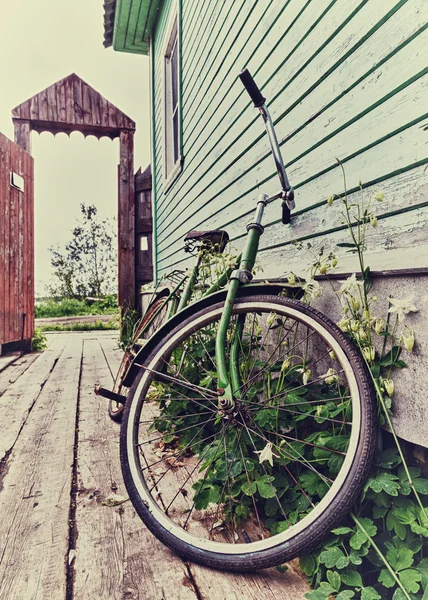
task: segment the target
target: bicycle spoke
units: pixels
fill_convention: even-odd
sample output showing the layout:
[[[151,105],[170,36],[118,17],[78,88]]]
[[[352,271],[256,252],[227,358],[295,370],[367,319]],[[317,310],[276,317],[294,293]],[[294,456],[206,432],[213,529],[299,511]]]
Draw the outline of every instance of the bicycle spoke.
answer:
[[[161,417],[159,416],[152,419],[144,420],[140,420],[139,423],[142,424],[149,423],[153,423],[154,419],[156,421],[162,420],[170,421],[184,419],[195,416],[199,416],[208,414],[212,414],[214,411],[211,410],[209,411],[197,413],[186,413],[182,415],[174,416],[165,416]]]
[[[218,395],[207,389],[200,386],[194,384],[190,384],[184,381],[176,379],[171,376],[149,368],[143,365],[135,363],[135,366],[141,368],[150,373],[157,375],[160,379],[164,379],[191,390],[194,391],[205,392],[209,392],[212,394],[211,398],[217,398]],[[205,397],[209,400],[209,395]]]
[[[175,436],[178,434],[198,426],[199,425],[205,425],[210,422],[214,420],[212,418],[207,420],[202,423],[198,423],[188,426],[184,428],[170,433],[174,435]],[[137,444],[139,446],[145,445],[146,444],[150,444],[163,438],[165,434],[163,434],[163,435],[157,438],[144,441]]]
[[[211,467],[215,460],[217,456],[220,447],[219,443],[218,446],[214,456],[211,460],[211,461],[205,472],[205,474],[203,480],[195,497],[191,508],[188,514],[184,524],[183,529],[186,529],[189,520],[192,512],[195,506],[201,492],[206,481],[208,474],[210,466]],[[222,438],[223,437],[224,437],[227,426],[223,428]]]
[[[274,496],[283,515],[287,522],[288,523],[290,522],[284,512],[283,508],[279,499],[275,491]],[[246,423],[244,423],[244,425],[250,439],[251,443],[254,448],[255,452],[258,452],[257,448],[251,435],[248,427]],[[264,465],[262,461],[261,463],[262,469],[263,469],[266,476],[268,476],[268,474]],[[270,485],[274,490],[274,485],[273,487],[271,483]]]

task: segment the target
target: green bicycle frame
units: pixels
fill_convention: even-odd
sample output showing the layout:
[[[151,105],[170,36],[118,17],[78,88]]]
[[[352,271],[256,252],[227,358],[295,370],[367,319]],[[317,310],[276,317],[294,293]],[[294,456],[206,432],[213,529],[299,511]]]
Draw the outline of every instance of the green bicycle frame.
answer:
[[[215,351],[216,359],[218,392],[221,399],[220,406],[224,408],[233,409],[235,398],[239,397],[239,392],[241,385],[239,371],[239,352],[245,321],[245,315],[239,315],[232,342],[229,364],[226,357],[226,342],[234,305],[237,295],[240,286],[250,282],[252,278],[252,273],[257,255],[260,238],[263,232],[263,227],[261,223],[265,206],[272,199],[263,194],[259,198],[254,222],[250,223],[247,227],[247,241],[239,263],[239,268],[232,272],[224,309],[220,321],[216,338]]]

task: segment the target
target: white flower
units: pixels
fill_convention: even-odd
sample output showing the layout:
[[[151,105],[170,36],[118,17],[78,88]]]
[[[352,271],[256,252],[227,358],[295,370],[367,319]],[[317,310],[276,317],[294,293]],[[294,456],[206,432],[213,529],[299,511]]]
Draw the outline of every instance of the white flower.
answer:
[[[296,278],[294,273],[289,273],[287,277],[288,278],[288,282],[290,285],[294,285],[296,282]]]
[[[401,339],[407,351],[411,352],[413,349],[415,341],[414,331],[406,327],[402,333],[401,335]]]
[[[275,321],[277,317],[276,313],[271,312],[268,316],[266,320],[267,324],[269,327],[274,324]]]
[[[413,304],[413,297],[409,295],[409,297],[402,299],[389,298],[390,306],[387,313],[396,313],[400,322],[403,320],[405,315],[406,315],[410,312],[418,312],[418,310]]]
[[[311,279],[304,283],[302,287],[306,295],[309,299],[318,298],[321,294],[321,287],[318,281],[316,281],[312,279]]]
[[[376,333],[377,334],[379,335],[385,329],[386,323],[383,318],[379,318],[374,321],[373,326]]]
[[[339,380],[338,376],[336,372],[333,368],[329,368],[326,374],[325,374],[321,376],[324,380],[326,384],[330,385]]]
[[[286,358],[283,362],[281,368],[281,372],[286,370],[290,367],[291,363],[291,362],[290,358]]]
[[[384,200],[385,194],[382,192],[378,192],[373,196],[376,201],[381,202]]]
[[[274,456],[278,458],[278,455],[274,454],[272,450],[272,442],[268,442],[265,447],[262,451],[255,451],[259,456],[259,462],[260,464],[266,461],[268,461],[272,467],[273,465],[273,458]]]
[[[383,382],[384,387],[389,397],[392,397],[394,393],[394,384],[393,380],[389,379],[384,379]]]
[[[302,381],[303,381],[303,385],[306,385],[308,382],[310,378],[311,374],[311,371],[312,370],[308,369],[303,372]]]
[[[373,346],[367,346],[362,349],[363,354],[365,358],[368,362],[373,362],[375,358],[375,350]]]
[[[355,273],[343,282],[339,282],[342,283],[342,284],[338,292],[340,294],[351,294],[357,291],[359,286],[363,286],[363,282],[356,279],[356,275]]]

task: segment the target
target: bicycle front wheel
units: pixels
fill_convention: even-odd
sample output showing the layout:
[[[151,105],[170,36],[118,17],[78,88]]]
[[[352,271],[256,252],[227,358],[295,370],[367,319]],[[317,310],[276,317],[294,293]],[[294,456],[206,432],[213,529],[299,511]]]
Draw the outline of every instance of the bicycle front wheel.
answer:
[[[161,541],[186,559],[224,570],[248,571],[275,565],[291,559],[317,544],[344,517],[359,494],[370,467],[376,438],[375,399],[365,363],[347,336],[321,313],[295,300],[269,295],[240,297],[235,302],[226,351],[227,358],[238,366],[240,383],[234,397],[234,406],[219,410],[214,350],[215,338],[223,308],[221,303],[198,310],[170,332],[145,360],[130,392],[121,429],[121,464],[128,493],[137,512],[147,526]]]

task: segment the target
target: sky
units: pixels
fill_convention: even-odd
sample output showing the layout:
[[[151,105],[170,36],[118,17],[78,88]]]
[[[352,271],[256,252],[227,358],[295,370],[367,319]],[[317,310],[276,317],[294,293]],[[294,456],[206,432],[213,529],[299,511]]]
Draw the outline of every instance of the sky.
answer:
[[[36,0],[16,0],[12,2],[0,0],[0,132],[13,140],[13,126],[10,113],[13,108],[57,81],[74,72],[136,122],[135,151],[135,169],[144,168],[150,163],[149,57],[118,52],[103,47],[103,0]],[[117,166],[119,159],[119,141],[103,138],[99,141],[92,137],[83,138],[81,133],[75,132],[69,137],[64,134],[53,135],[47,132],[40,134],[32,132],[32,154],[35,160],[35,257],[36,297],[44,294],[51,275],[49,246],[65,247],[80,211],[80,203],[95,204],[101,217],[114,217],[117,211]]]

